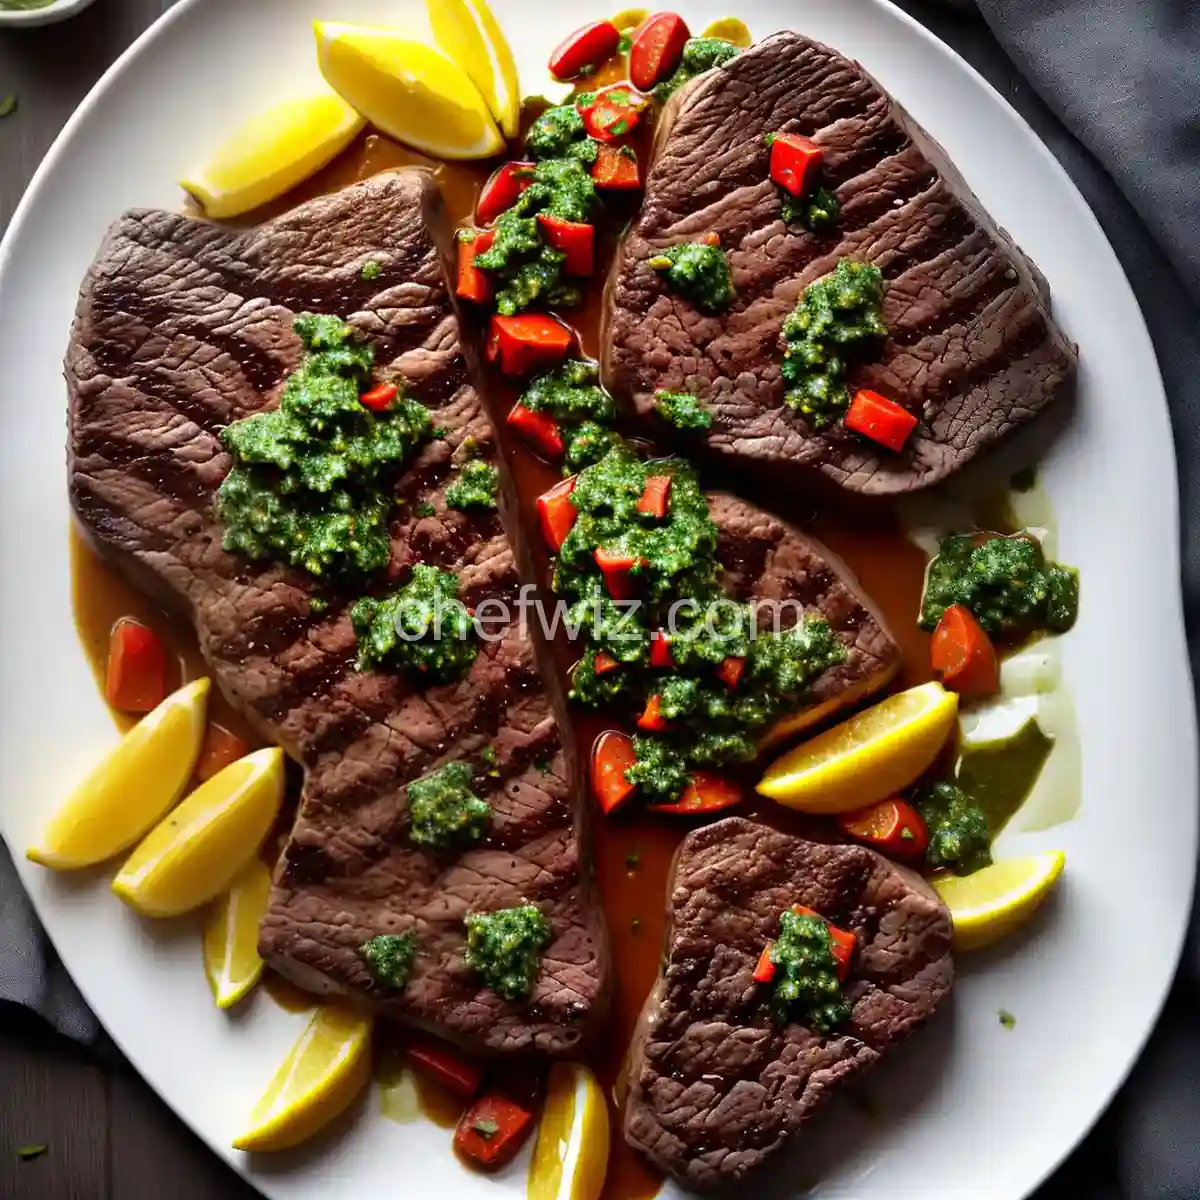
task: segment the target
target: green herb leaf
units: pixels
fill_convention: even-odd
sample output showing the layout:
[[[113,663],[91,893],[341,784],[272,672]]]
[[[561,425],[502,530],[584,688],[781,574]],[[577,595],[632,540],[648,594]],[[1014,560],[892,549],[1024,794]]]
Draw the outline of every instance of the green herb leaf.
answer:
[[[1007,1030],[1012,1030],[1016,1024],[1016,1019],[1008,1010],[1000,1009],[998,1015],[1000,1024]]]
[[[18,105],[17,97],[10,94],[0,99],[0,119],[5,118],[13,114],[17,111]]]
[[[49,1149],[47,1144],[19,1146],[16,1151],[18,1158],[25,1162],[33,1161],[47,1154]]]
[[[629,852],[625,858],[625,863],[628,869],[632,870],[636,869],[640,862],[640,854],[636,852]]]
[[[475,1121],[472,1126],[473,1130],[486,1140],[491,1140],[499,1131],[499,1124],[493,1120],[482,1118]]]

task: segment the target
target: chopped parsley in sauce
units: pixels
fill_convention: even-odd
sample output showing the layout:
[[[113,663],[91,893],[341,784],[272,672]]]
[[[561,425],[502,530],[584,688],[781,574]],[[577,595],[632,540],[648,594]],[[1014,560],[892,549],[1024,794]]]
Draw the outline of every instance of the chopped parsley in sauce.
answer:
[[[499,474],[496,467],[474,458],[462,467],[456,479],[445,490],[446,505],[461,510],[472,508],[495,508],[499,482]]]
[[[671,246],[650,258],[647,265],[663,274],[671,288],[689,300],[702,311],[712,314],[723,310],[735,296],[732,276],[726,255],[719,247],[702,242],[689,242]]]
[[[358,642],[358,669],[367,670],[390,664],[406,668],[438,683],[459,678],[474,661],[477,651],[472,621],[464,605],[457,598],[458,576],[420,563],[414,567],[411,581],[387,598],[364,597],[354,604],[350,614]]]
[[[380,263],[371,259],[363,265],[360,272],[361,278],[365,281],[372,281],[380,276],[382,272],[382,268]]]
[[[451,762],[409,785],[407,794],[410,820],[410,840],[420,846],[437,850],[446,850],[461,844],[479,841],[486,833],[491,813],[490,806],[472,791],[474,773],[466,763]]]
[[[620,440],[617,434],[604,426],[616,418],[616,406],[611,396],[599,383],[599,366],[594,361],[578,359],[569,361],[554,370],[534,378],[521,396],[520,403],[523,407],[552,416],[563,431],[567,442],[565,465],[569,471],[577,471],[598,461]]]
[[[867,347],[887,335],[882,318],[883,281],[879,268],[842,258],[830,274],[807,286],[794,312],[785,319],[782,328],[783,361],[782,374],[788,388],[784,397],[789,406],[808,417],[814,428],[820,429],[842,418],[852,399],[845,381],[848,351]]]
[[[963,790],[947,782],[937,782],[915,799],[914,805],[929,829],[929,843],[925,853],[926,862],[933,868],[945,868],[961,875],[969,874],[991,864],[991,834],[983,812]]]
[[[852,1005],[842,997],[829,927],[818,917],[786,911],[780,915],[780,932],[770,951],[770,960],[777,967],[772,1007],[779,1022],[796,1021],[819,1033],[827,1033],[850,1018]]]
[[[840,205],[835,195],[828,189],[819,185],[810,194],[797,198],[792,197],[784,193],[781,208],[781,217],[786,224],[799,223],[812,232],[817,232],[835,225],[840,215]]]
[[[690,38],[685,44],[680,64],[671,76],[651,89],[651,94],[658,100],[665,100],[679,88],[703,72],[722,66],[739,53],[738,48],[731,43],[722,39],[709,37]]]
[[[403,465],[432,432],[429,413],[423,406],[400,395],[382,413],[369,410],[358,399],[371,380],[372,348],[355,340],[352,329],[334,316],[298,316],[294,327],[306,350],[303,362],[287,379],[279,407],[235,422],[221,432],[222,443],[232,454],[235,464],[218,491],[214,510],[224,525],[223,547],[254,559],[275,558],[319,576],[368,574],[386,566],[390,552],[388,521],[394,502],[389,484]]]
[[[689,393],[661,391],[656,394],[655,411],[660,417],[680,430],[689,431],[705,431],[711,427],[713,420],[712,414],[708,411],[697,397]]]
[[[414,934],[394,935],[377,935],[361,945],[358,952],[375,980],[384,987],[401,991],[406,985],[416,953],[417,945]]]
[[[489,912],[469,913],[465,919],[467,933],[465,955],[467,966],[481,976],[485,984],[505,1000],[525,999],[532,990],[540,965],[542,952],[552,938],[550,923],[535,905],[523,905]]]

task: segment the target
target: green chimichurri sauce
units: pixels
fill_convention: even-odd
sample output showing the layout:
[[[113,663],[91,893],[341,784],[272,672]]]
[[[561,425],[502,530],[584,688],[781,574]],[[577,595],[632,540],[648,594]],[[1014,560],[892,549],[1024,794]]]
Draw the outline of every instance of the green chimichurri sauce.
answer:
[[[990,850],[992,835],[982,811],[969,795],[953,783],[937,782],[915,800],[915,807],[928,826],[930,840],[925,855],[927,863],[934,868],[947,868],[961,875],[969,874],[992,863]]]
[[[534,378],[521,396],[520,403],[523,407],[552,416],[563,431],[567,444],[565,464],[569,474],[599,461],[620,440],[617,434],[604,426],[616,419],[616,405],[609,393],[600,385],[598,364],[589,360],[570,360],[558,368]]]
[[[947,537],[929,567],[919,623],[922,630],[935,630],[946,608],[957,603],[969,609],[984,631],[996,638],[1015,639],[1041,629],[1060,634],[1072,628],[1078,615],[1079,579],[1077,570],[1047,561],[1038,540],[1026,533],[1009,537],[961,534]]]
[[[835,225],[840,216],[840,205],[835,195],[825,187],[819,185],[810,194],[797,198],[784,193],[781,208],[781,216],[786,224],[799,223],[812,232],[819,232]]]
[[[465,957],[468,967],[480,975],[486,985],[504,999],[515,1000],[527,997],[532,990],[540,965],[542,951],[551,942],[552,932],[549,922],[535,905],[525,905],[484,913],[469,913],[465,919],[467,934]]]
[[[827,1033],[850,1018],[852,1006],[843,998],[832,948],[832,939],[827,924],[818,917],[786,911],[780,916],[780,932],[770,952],[770,960],[777,967],[772,1008],[778,1022],[795,1021],[806,1025],[817,1033]]]
[[[1042,730],[1036,719],[1031,717],[1012,737],[998,743],[964,749],[956,765],[954,782],[983,814],[992,836],[996,836],[1033,790],[1054,743]]]
[[[389,557],[388,519],[394,502],[389,485],[401,467],[433,431],[427,409],[399,395],[388,410],[377,414],[360,403],[359,394],[370,384],[372,348],[356,341],[350,327],[335,317],[305,315],[297,318],[294,326],[308,353],[286,382],[279,407],[233,423],[221,432],[221,440],[236,462],[216,494],[215,511],[224,526],[223,546],[254,559],[275,558],[319,576],[368,574],[385,566]]]
[[[719,247],[704,243],[681,243],[665,249],[648,260],[648,265],[663,274],[671,288],[690,300],[699,310],[712,314],[720,312],[731,302],[735,294],[730,269],[726,255]]]
[[[480,840],[486,833],[491,813],[490,806],[472,791],[474,773],[470,766],[461,762],[451,762],[409,785],[407,794],[410,820],[410,840],[416,845],[440,851]]]
[[[863,348],[887,335],[881,315],[883,283],[879,268],[842,258],[830,274],[808,286],[794,312],[782,324],[784,352],[782,375],[788,387],[784,397],[789,406],[808,417],[814,428],[820,429],[843,417],[852,398],[844,381],[848,365],[845,356],[847,352]]]
[[[722,66],[739,53],[738,47],[720,38],[690,38],[685,44],[680,64],[672,75],[652,88],[651,93],[657,100],[664,101],[683,85],[705,71]]]
[[[445,489],[445,503],[450,507],[462,510],[473,508],[495,508],[499,484],[499,473],[496,467],[474,458],[462,467],[456,479]]]
[[[398,935],[379,935],[362,944],[358,952],[375,980],[383,986],[395,990],[402,990],[406,985],[417,950],[416,937],[411,934]]]
[[[660,417],[680,430],[698,432],[707,430],[712,426],[713,418],[711,413],[706,409],[698,398],[691,394],[662,391],[656,394],[655,411]]]
[[[458,576],[421,563],[414,567],[411,581],[392,595],[382,599],[363,597],[352,607],[351,618],[358,641],[358,670],[368,670],[388,664],[406,668],[438,683],[458,678],[469,668],[477,653],[473,624],[465,607],[457,598]]]

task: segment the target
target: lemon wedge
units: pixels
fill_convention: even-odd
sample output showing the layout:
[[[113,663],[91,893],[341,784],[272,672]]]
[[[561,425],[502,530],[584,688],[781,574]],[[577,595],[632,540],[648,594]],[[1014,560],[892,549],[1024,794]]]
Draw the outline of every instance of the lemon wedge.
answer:
[[[432,156],[450,159],[489,158],[503,149],[504,142],[482,95],[462,68],[434,48],[389,29],[319,21],[314,24],[320,68],[327,82],[349,103],[386,134]]]
[[[372,1020],[367,1016],[333,1005],[321,1005],[249,1116],[248,1128],[233,1141],[234,1148],[247,1151],[274,1151],[296,1146],[314,1135],[347,1109],[368,1082],[370,1073]]]
[[[947,875],[935,877],[932,884],[952,912],[956,950],[974,950],[990,944],[1011,933],[1026,922],[1053,888],[1065,867],[1065,855],[1060,851],[1052,851],[1029,857],[1000,861],[966,876]]]
[[[201,785],[153,829],[134,850],[111,885],[114,893],[138,912],[151,917],[173,916],[192,910],[222,894],[256,854],[278,814],[284,794],[284,755],[275,747],[255,751],[230,765]]]
[[[205,734],[209,680],[203,677],[180,688],[144,717],[92,771],[54,814],[38,842],[25,851],[29,860],[57,870],[81,869],[104,861],[132,845],[175,804],[191,776]]]
[[[749,29],[740,19],[733,17],[724,17],[712,21],[704,30],[701,37],[722,40],[730,43],[739,48],[748,48],[752,43],[752,39]]]
[[[229,890],[212,907],[206,915],[203,934],[203,954],[205,970],[217,1008],[230,1009],[253,988],[261,976],[264,964],[257,951],[258,925],[267,908],[271,885],[271,873],[256,856],[234,880]]]
[[[650,16],[650,10],[646,8],[628,8],[620,11],[611,19],[613,25],[624,34],[630,34]]]
[[[508,42],[485,0],[426,0],[427,12],[435,43],[441,51],[464,71],[476,86],[505,136],[511,139],[519,133],[520,91],[516,65]]]
[[[788,806],[811,813],[838,813],[870,805],[909,785],[933,762],[955,725],[959,697],[933,681],[889,697],[810,740],[773,762],[759,783],[756,791]]]
[[[527,1181],[527,1200],[598,1200],[604,1185],[609,1155],[609,1119],[604,1095],[592,1071],[580,1063],[557,1063],[550,1070],[547,1095]]]
[[[282,103],[250,118],[205,162],[181,180],[181,186],[201,204],[207,216],[222,219],[250,211],[280,196],[317,171],[344,149],[364,126],[364,119],[336,93],[325,92]]]

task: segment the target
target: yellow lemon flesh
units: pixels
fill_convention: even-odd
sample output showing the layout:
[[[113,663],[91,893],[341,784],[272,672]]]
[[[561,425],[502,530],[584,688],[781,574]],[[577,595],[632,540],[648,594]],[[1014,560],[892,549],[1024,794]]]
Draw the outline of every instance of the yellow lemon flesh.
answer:
[[[284,758],[282,750],[273,747],[254,752],[233,763],[202,784],[148,834],[129,857],[111,886],[115,894],[141,914],[154,917],[174,916],[192,910],[222,894],[256,854],[278,814],[284,794]]]
[[[1014,931],[1027,921],[1053,888],[1065,867],[1065,855],[1059,851],[1050,851],[1031,857],[1000,861],[966,876],[947,875],[935,877],[931,882],[950,910],[954,924],[955,949],[974,950],[990,944]]]
[[[649,17],[650,11],[646,8],[630,8],[619,11],[611,20],[614,26],[623,33],[631,33]]]
[[[527,1190],[528,1200],[598,1200],[604,1185],[609,1155],[609,1128],[607,1107],[603,1093],[594,1075],[588,1067],[577,1063],[558,1063],[553,1066],[549,1075],[547,1095],[529,1171]]]
[[[810,813],[840,813],[875,803],[912,783],[935,759],[955,725],[959,697],[933,681],[889,697],[787,753],[770,765],[757,787],[758,792],[788,806]]]
[[[752,39],[749,29],[740,19],[733,17],[726,17],[714,20],[705,28],[701,36],[705,38],[719,39],[730,43],[739,48],[748,48],[752,43]]]
[[[25,852],[30,860],[57,870],[81,869],[104,861],[132,845],[176,803],[192,774],[205,733],[209,679],[195,680],[173,693],[129,731],[81,783],[55,813],[38,841]]]
[[[332,91],[282,103],[252,117],[206,161],[181,181],[181,186],[201,204],[207,216],[216,219],[231,217],[252,210],[280,196],[317,171],[345,148],[366,123],[360,114]]]
[[[465,72],[476,86],[505,136],[511,139],[519,132],[520,90],[516,66],[509,44],[485,0],[426,0],[427,11],[435,42],[439,49]]]
[[[462,68],[437,50],[387,29],[318,21],[314,25],[321,71],[332,88],[384,133],[432,156],[450,159],[470,159],[490,157],[503,149],[504,141],[481,94]]]
[[[287,1149],[309,1139],[347,1109],[370,1079],[372,1023],[370,1017],[333,1005],[320,1006],[249,1116],[247,1129],[232,1142],[235,1149],[250,1151],[273,1151]]]
[[[258,926],[267,908],[271,884],[270,871],[256,856],[234,880],[230,888],[212,907],[206,915],[203,934],[203,953],[205,972],[218,1008],[227,1009],[233,1006],[253,988],[261,976],[264,964],[257,951]]]

